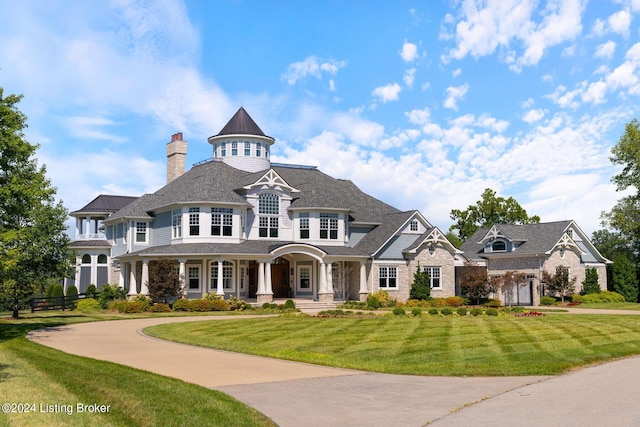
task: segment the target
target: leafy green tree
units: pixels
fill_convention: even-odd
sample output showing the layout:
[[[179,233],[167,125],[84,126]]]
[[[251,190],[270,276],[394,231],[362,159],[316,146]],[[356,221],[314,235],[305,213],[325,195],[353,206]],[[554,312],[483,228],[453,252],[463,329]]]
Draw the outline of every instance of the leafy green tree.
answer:
[[[582,283],[583,288],[582,291],[583,294],[587,294],[600,293],[601,291],[599,281],[599,277],[596,268],[585,268],[585,278]]]
[[[543,271],[543,280],[545,288],[550,292],[559,294],[561,298],[562,302],[564,302],[565,297],[570,295],[574,292],[576,279],[575,277],[570,279],[568,268],[561,266],[557,266],[555,274],[551,275],[547,271]]]
[[[631,242],[626,237],[622,236],[620,232],[612,231],[605,229],[597,230],[592,233],[591,241],[600,253],[607,259],[612,260],[616,255],[621,254],[626,256],[630,259],[634,258],[633,248]]]
[[[23,131],[26,127],[26,116],[16,107],[22,97],[15,95],[4,96],[4,90],[0,87],[0,283],[3,289],[10,288],[13,295],[12,316],[17,319],[20,301],[32,296],[35,291],[42,292],[47,279],[62,279],[69,270],[71,263],[68,248],[69,241],[64,223],[67,218],[67,212],[61,202],[55,203],[56,190],[46,177],[44,166],[39,167],[35,155],[38,146],[26,142]]]
[[[411,286],[409,298],[419,300],[427,300],[431,299],[430,293],[431,291],[430,280],[430,276],[428,272],[421,269],[419,263],[414,275],[413,282]]]
[[[611,266],[611,280],[609,283],[609,290],[616,292],[624,296],[626,301],[631,302],[638,302],[638,282],[635,265],[624,255],[616,255],[613,259],[613,263]]]
[[[481,299],[486,298],[494,291],[493,285],[488,275],[487,268],[479,266],[473,262],[467,262],[462,269],[461,276],[461,294],[476,300],[476,304],[480,304]]]
[[[481,194],[482,199],[476,202],[476,205],[471,205],[465,210],[461,210],[453,209],[450,214],[450,218],[454,221],[448,232],[454,233],[460,239],[464,241],[474,234],[480,227],[490,227],[495,224],[505,223],[508,224],[531,224],[540,222],[540,217],[536,215],[529,217],[525,209],[512,197],[506,199],[502,197],[497,197],[494,190],[488,188]]]
[[[181,286],[178,273],[174,270],[174,261],[167,259],[163,259],[151,263],[149,270],[149,277],[148,284],[149,296],[154,300],[159,300],[167,303],[170,298],[174,298],[182,295]]]

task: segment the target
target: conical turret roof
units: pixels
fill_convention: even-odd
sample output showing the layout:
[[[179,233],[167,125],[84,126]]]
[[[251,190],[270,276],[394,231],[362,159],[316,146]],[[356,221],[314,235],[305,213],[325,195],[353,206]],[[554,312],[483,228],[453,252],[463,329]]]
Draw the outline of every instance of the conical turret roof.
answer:
[[[242,106],[223,128],[216,136],[240,134],[243,135],[247,135],[266,136],[260,128]]]

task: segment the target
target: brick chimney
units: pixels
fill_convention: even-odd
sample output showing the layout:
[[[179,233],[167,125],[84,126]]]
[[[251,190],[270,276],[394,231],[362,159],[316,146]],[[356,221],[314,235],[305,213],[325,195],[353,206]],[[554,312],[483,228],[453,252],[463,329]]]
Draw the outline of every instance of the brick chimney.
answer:
[[[171,142],[167,143],[166,153],[167,157],[167,184],[185,173],[186,167],[187,141],[184,142],[182,132],[171,135]]]

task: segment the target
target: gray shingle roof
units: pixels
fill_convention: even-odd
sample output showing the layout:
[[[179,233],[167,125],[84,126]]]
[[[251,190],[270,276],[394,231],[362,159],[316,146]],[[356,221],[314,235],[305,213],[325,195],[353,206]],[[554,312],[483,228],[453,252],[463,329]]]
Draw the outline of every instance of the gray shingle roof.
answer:
[[[69,245],[69,247],[74,248],[98,247],[102,247],[109,248],[111,247],[111,244],[106,240],[76,240]]]
[[[544,253],[552,249],[562,236],[572,221],[562,221],[545,223],[521,225],[501,224],[496,224],[496,227],[510,240],[523,243],[517,248],[516,253],[522,255],[530,255]],[[489,230],[489,228],[481,228],[474,233],[469,239],[464,242],[460,249],[464,252],[466,258],[476,258],[485,251],[482,243],[477,243],[482,240]]]
[[[377,220],[381,223],[360,240],[356,246],[357,249],[368,254],[372,255],[386,243],[411,216],[415,214],[415,211],[409,211],[403,212],[398,211],[378,216]]]
[[[78,213],[113,213],[121,209],[132,202],[138,197],[110,195],[99,195],[85,206],[78,210],[73,212],[72,215]]]

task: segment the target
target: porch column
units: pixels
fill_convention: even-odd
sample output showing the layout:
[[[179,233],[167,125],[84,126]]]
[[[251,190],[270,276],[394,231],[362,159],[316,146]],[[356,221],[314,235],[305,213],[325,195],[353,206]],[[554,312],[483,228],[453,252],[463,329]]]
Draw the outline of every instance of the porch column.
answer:
[[[329,293],[333,294],[334,293],[333,282],[332,263],[327,263],[326,266],[326,292]]]
[[[223,260],[218,258],[217,263],[217,268],[218,266],[217,273],[216,294],[217,295],[219,295],[224,296],[223,283]]]
[[[359,300],[362,301],[366,301],[368,294],[366,275],[366,261],[360,261],[360,279],[359,296]]]
[[[179,280],[181,291],[181,295],[185,298],[187,294],[186,281],[185,273],[186,275],[186,260],[184,259],[178,259],[179,265]]]
[[[320,268],[319,287],[318,298],[320,302],[333,302],[333,292],[328,292],[327,277],[327,264],[321,261],[319,266]]]
[[[258,283],[257,296],[257,300],[258,304],[262,304],[265,302],[271,302],[273,299],[273,295],[270,276],[271,270],[270,265],[271,264],[267,263],[266,272],[265,274],[265,263],[260,261],[259,266]],[[267,278],[264,276],[267,275]]]
[[[137,295],[137,291],[136,270],[136,262],[134,261],[130,263],[130,268],[129,289],[128,296],[132,297]]]
[[[119,287],[125,288],[126,280],[126,264],[122,263],[120,265],[119,278],[118,283]]]
[[[141,292],[139,293],[142,295],[148,295],[149,293],[148,287],[149,273],[149,260],[145,258],[142,262]]]

